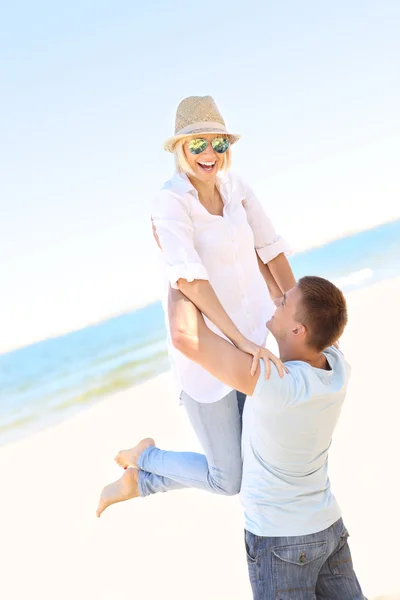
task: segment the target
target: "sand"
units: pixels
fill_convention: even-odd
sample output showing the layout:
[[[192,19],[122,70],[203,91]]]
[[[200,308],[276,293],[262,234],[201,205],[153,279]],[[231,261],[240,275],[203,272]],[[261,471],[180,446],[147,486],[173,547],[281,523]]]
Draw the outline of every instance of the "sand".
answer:
[[[118,449],[133,445],[143,437],[153,436],[162,448],[199,450],[198,443],[175,397],[170,372],[138,386],[114,395],[60,424],[0,449],[1,498],[0,529],[0,598],[7,600],[33,599],[48,600],[124,600],[133,598],[187,600],[246,600],[251,598],[243,545],[243,520],[238,498],[224,498],[193,490],[179,491],[124,503],[109,508],[98,521],[94,515],[102,485],[117,478],[121,472],[112,460]],[[341,345],[353,368],[352,381],[330,455],[330,471],[333,488],[342,507],[344,519],[351,535],[350,542],[356,571],[368,598],[400,591],[397,540],[400,534],[398,480],[400,396],[398,377],[400,282],[398,278],[349,294],[350,323]]]

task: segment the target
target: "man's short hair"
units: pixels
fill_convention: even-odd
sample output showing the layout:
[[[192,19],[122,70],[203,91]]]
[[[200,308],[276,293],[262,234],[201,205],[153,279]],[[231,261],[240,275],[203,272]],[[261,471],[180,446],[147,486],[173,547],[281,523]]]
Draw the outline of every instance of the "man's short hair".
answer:
[[[323,278],[315,276],[305,276],[298,281],[298,287],[301,292],[301,297],[300,306],[297,310],[296,319],[306,327],[308,336],[307,339],[308,345],[321,352],[336,342],[341,336],[348,321],[347,306],[346,300],[343,293],[331,282]]]

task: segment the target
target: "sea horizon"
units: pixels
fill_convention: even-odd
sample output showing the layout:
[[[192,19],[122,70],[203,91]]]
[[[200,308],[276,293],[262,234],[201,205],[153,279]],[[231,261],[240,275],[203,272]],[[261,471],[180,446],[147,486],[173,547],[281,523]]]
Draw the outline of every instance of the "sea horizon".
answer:
[[[156,300],[141,307],[57,336],[41,340],[0,355],[0,445],[7,443],[63,420],[78,411],[88,407],[114,392],[131,387],[169,369],[166,340],[165,321],[160,301]],[[400,218],[357,233],[336,239],[316,248],[296,252],[289,258],[296,278],[310,273],[333,280],[345,293],[400,275]]]
[[[9,347],[5,349],[0,349],[0,358],[3,356],[39,343],[65,336],[66,335],[80,331],[87,328],[99,325],[120,316],[143,309],[160,301],[161,299],[159,293],[153,297],[150,297],[147,301],[136,304],[132,304],[129,308],[114,312],[92,321],[87,321],[74,327],[65,329],[61,328],[54,333],[41,337],[35,338],[23,344]],[[325,247],[330,244],[355,235],[373,230],[377,228],[400,220],[400,215],[392,218],[381,221],[365,228],[353,228],[342,232],[337,236],[329,236],[321,242],[301,245],[292,252],[291,259],[296,256],[303,253]]]

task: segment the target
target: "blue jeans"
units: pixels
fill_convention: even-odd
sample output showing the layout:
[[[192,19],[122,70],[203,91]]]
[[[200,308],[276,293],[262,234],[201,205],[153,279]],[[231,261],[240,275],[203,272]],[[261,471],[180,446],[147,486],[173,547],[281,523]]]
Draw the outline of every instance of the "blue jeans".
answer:
[[[191,423],[206,455],[190,452],[179,452],[165,451],[155,447],[148,448],[141,454],[138,463],[140,469],[138,483],[140,496],[146,496],[159,492],[165,492],[178,489],[195,488],[225,495],[234,495],[240,491],[242,472],[241,447],[242,413],[246,396],[239,392],[233,391],[219,401],[209,404],[201,403],[194,400],[183,391],[181,397]]]
[[[252,587],[254,600],[366,600],[354,572],[350,550],[347,539],[349,535],[341,518],[335,524],[323,531],[315,534],[293,537],[259,537],[245,530],[245,543],[250,580]]]

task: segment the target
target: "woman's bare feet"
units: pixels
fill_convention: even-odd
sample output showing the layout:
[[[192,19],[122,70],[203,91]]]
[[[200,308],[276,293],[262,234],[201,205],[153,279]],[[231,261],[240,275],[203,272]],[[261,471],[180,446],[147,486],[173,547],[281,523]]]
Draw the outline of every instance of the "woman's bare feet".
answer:
[[[121,477],[121,478],[105,487],[102,492],[96,514],[98,518],[106,508],[112,504],[131,499],[139,496],[138,483],[138,470],[133,468],[128,468]]]
[[[138,462],[139,458],[143,451],[147,449],[148,447],[155,446],[155,441],[151,438],[145,438],[140,442],[133,448],[127,450],[123,450],[118,453],[115,459],[118,465],[124,468],[131,467],[138,468]]]

